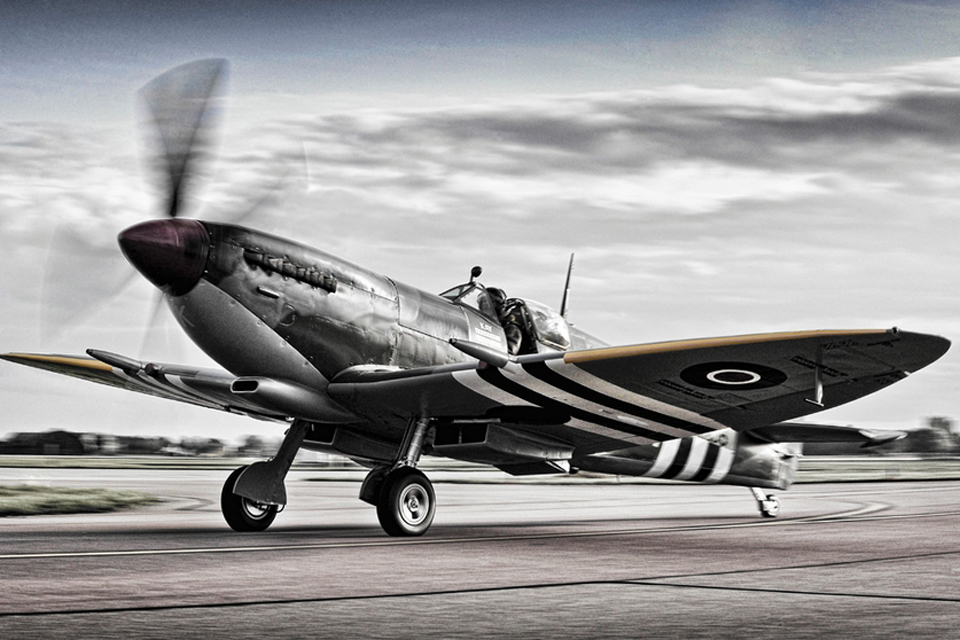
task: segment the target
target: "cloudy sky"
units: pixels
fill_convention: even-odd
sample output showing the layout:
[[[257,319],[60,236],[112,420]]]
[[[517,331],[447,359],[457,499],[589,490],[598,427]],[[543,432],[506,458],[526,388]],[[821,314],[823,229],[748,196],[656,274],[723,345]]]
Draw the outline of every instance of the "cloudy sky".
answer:
[[[160,206],[136,90],[165,69],[196,58],[227,57],[232,69],[216,159],[208,163],[187,204],[193,217],[235,221],[296,238],[421,288],[437,292],[466,279],[471,265],[483,265],[485,283],[558,306],[568,255],[577,252],[570,319],[613,344],[797,329],[902,328],[960,338],[960,6],[937,2],[487,2],[160,2],[4,2],[0,19],[0,351],[82,353],[88,346],[167,361],[210,364],[166,318],[144,341],[153,291],[143,280],[128,277],[114,240],[119,229],[158,215]],[[58,427],[162,435],[208,435],[232,439],[246,433],[278,434],[277,428],[0,363],[0,433]],[[933,414],[960,419],[960,350],[885,392],[821,415],[825,421],[912,427]],[[65,323],[88,298],[98,303]],[[108,299],[101,295],[124,281],[124,288]]]

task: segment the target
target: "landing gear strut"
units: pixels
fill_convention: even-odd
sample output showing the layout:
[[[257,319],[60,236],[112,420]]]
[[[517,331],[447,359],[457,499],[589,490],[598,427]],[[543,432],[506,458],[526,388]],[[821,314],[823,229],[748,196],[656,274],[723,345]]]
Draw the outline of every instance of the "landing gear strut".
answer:
[[[396,461],[389,467],[377,467],[368,474],[361,489],[361,499],[376,505],[379,522],[386,533],[392,536],[421,536],[428,530],[435,516],[436,506],[435,492],[431,483],[425,475],[416,468],[430,421],[425,418],[418,418],[411,421],[408,427]]]
[[[766,494],[761,488],[751,487],[751,490],[757,502],[761,515],[767,518],[773,518],[778,516],[780,511],[780,504],[779,499],[775,496],[770,494]]]

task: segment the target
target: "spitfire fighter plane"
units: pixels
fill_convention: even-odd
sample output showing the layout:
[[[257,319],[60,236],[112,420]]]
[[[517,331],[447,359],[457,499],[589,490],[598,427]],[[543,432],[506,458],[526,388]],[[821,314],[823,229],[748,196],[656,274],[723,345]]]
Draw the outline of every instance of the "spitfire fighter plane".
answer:
[[[940,358],[950,346],[945,338],[897,330],[800,331],[612,347],[567,322],[564,314],[530,299],[510,298],[481,284],[477,267],[468,281],[436,295],[301,244],[240,226],[182,218],[182,196],[204,132],[207,100],[222,80],[224,61],[192,62],[160,76],[143,90],[164,146],[168,195],[164,219],[143,222],[120,233],[119,246],[136,269],[160,290],[181,328],[222,370],[146,361],[92,348],[83,356],[8,353],[0,357],[16,363],[173,400],[287,424],[285,436],[276,457],[236,469],[223,485],[221,504],[225,521],[236,531],[265,531],[286,501],[284,479],[299,448],[341,454],[370,468],[358,497],[374,506],[383,529],[392,536],[418,536],[431,527],[437,506],[433,486],[417,465],[425,454],[490,465],[512,475],[570,474],[582,471],[750,487],[763,516],[777,516],[780,502],[766,491],[786,489],[792,483],[803,441],[858,441],[868,446],[904,435],[793,421],[882,389]]]

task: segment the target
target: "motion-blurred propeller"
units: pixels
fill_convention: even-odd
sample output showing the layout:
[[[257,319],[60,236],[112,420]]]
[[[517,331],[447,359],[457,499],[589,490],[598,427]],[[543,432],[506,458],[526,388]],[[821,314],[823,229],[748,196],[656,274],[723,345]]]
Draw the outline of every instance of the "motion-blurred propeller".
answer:
[[[165,211],[167,217],[174,218],[179,215],[183,203],[184,191],[198,162],[207,153],[211,135],[217,124],[218,109],[212,107],[226,81],[228,64],[226,60],[214,59],[196,61],[182,65],[164,73],[143,87],[140,92],[154,123],[160,148],[156,156],[167,196]]]
[[[138,269],[154,281],[158,278],[182,278],[184,274],[164,273],[160,264],[170,238],[177,238],[182,226],[177,218],[183,215],[185,194],[201,169],[202,161],[211,155],[210,149],[219,114],[218,103],[226,84],[228,65],[227,60],[211,59],[191,62],[167,71],[143,87],[140,92],[155,130],[152,167],[157,171],[163,200],[162,216],[169,222],[157,220],[147,224],[147,232],[140,224],[121,233],[120,240],[124,253]],[[57,334],[84,315],[91,314],[105,305],[134,279],[135,272],[127,266],[118,270],[119,253],[111,237],[108,251],[102,237],[94,241],[62,224],[55,231],[47,261],[42,297],[42,326],[45,339]],[[162,293],[158,291],[151,309],[145,345],[158,322]],[[78,274],[82,274],[83,288],[77,289]],[[164,282],[154,284],[171,291]]]

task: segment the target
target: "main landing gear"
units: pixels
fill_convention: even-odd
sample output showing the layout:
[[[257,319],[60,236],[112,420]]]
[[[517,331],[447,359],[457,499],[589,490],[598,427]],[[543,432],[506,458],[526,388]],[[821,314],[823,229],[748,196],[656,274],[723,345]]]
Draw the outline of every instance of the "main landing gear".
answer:
[[[366,477],[361,487],[360,498],[376,507],[378,519],[384,531],[391,536],[421,536],[431,527],[436,511],[436,496],[432,484],[422,472],[416,469],[430,423],[428,418],[416,418],[409,423],[397,457],[392,464],[376,467]],[[230,474],[221,491],[221,507],[224,518],[231,528],[240,532],[266,531],[286,502],[284,479],[304,438],[308,423],[297,421],[291,425],[277,454],[273,459],[238,468]]]
[[[432,484],[424,474],[416,469],[429,423],[429,419],[419,418],[412,421],[408,427],[397,459],[392,465],[376,467],[368,474],[361,488],[360,499],[376,506],[378,519],[385,532],[392,536],[420,536],[427,532],[433,521],[436,509],[436,497]]]
[[[766,494],[761,488],[751,487],[751,491],[756,499],[761,515],[767,518],[773,518],[778,516],[780,511],[780,500],[775,496],[770,494]]]
[[[392,536],[419,536],[424,534],[432,524],[436,508],[435,493],[431,483],[423,473],[414,468],[400,467],[390,472],[385,476],[382,488],[376,505],[378,519],[385,532]]]
[[[221,510],[225,520],[232,529],[239,532],[256,532],[266,530],[274,520],[279,510],[278,505],[259,502],[233,493],[238,477],[249,468],[244,466],[233,471],[228,478],[223,487],[220,500]]]
[[[232,529],[239,532],[254,532],[263,531],[268,528],[287,501],[284,483],[284,479],[303,440],[308,428],[308,423],[297,420],[290,426],[276,455],[269,461],[256,462],[250,465],[238,468],[228,477],[221,491],[221,509],[225,520]]]

